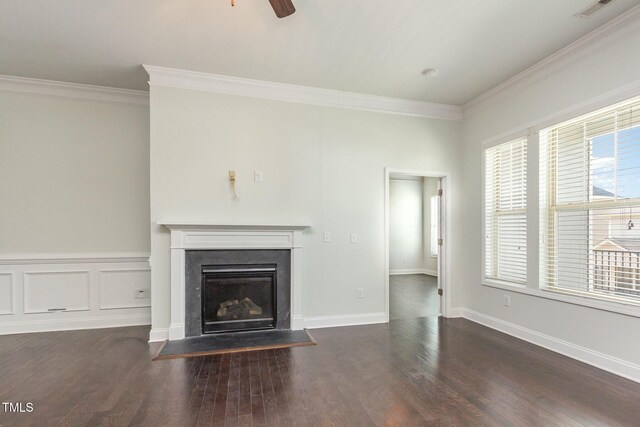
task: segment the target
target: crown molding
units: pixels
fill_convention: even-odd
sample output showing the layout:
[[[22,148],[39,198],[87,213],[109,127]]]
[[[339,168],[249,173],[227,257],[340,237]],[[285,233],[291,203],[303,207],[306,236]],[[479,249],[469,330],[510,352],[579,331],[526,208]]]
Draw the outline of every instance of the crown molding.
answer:
[[[203,91],[221,94],[242,96],[297,103],[391,114],[459,121],[462,117],[462,110],[459,106],[380,96],[280,83],[221,75],[144,65],[150,78],[149,85]]]
[[[517,90],[577,60],[582,57],[611,44],[633,32],[640,30],[640,5],[638,5],[563,48],[523,71],[468,102],[462,106],[464,114],[471,113],[485,102],[509,91]]]
[[[108,87],[47,80],[20,77],[4,75],[0,75],[0,91],[4,91],[79,99],[106,102],[122,103],[138,105],[149,105],[149,92]]]

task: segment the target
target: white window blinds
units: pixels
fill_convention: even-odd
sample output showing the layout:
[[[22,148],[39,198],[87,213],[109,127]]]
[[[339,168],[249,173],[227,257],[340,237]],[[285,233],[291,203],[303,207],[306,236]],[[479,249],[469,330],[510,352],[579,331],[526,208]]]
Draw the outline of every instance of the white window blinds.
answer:
[[[634,100],[540,131],[540,168],[541,185],[540,224],[542,236],[540,267],[541,287],[607,299],[640,300],[640,100]]]
[[[526,282],[527,259],[526,240],[526,186],[527,144],[526,137],[485,149],[485,278],[521,284]]]

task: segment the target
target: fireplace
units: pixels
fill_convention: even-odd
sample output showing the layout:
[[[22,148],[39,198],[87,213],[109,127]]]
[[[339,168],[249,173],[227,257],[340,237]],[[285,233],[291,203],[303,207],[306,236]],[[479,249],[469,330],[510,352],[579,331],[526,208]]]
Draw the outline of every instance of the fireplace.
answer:
[[[276,328],[277,298],[277,264],[251,264],[247,265],[218,265],[202,266],[202,334]]]
[[[291,329],[291,251],[279,249],[236,249],[232,250],[188,250],[185,254],[185,295],[186,321],[185,336],[190,337],[227,332],[266,329]]]
[[[203,336],[202,303],[203,267],[214,267],[236,265],[254,265],[277,264],[275,287],[276,305],[272,307],[275,329],[287,329],[298,330],[303,328],[302,308],[303,232],[310,225],[300,224],[289,225],[281,224],[234,224],[197,221],[175,221],[161,220],[157,222],[170,230],[170,250],[171,254],[170,275],[170,322],[168,330],[152,329],[151,340],[158,340],[167,333],[170,340],[180,340],[186,337]],[[161,261],[154,261],[155,265],[160,264],[158,275],[162,277],[162,255],[158,255]]]

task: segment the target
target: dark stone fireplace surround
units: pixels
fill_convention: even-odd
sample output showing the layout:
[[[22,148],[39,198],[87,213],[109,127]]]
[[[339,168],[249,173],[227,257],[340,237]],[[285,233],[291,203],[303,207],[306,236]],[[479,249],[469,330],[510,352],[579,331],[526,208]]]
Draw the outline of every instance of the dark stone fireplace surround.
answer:
[[[201,305],[202,293],[202,270],[204,266],[236,265],[243,264],[251,265],[256,264],[276,264],[277,274],[276,329],[291,329],[290,313],[291,309],[291,251],[287,249],[235,249],[233,250],[186,250],[185,258],[185,337],[202,336],[202,309]]]

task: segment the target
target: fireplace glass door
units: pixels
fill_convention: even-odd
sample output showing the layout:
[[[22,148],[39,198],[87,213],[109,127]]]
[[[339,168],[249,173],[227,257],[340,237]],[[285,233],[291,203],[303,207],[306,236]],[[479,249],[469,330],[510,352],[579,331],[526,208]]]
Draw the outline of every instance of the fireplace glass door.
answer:
[[[276,265],[235,265],[233,266],[207,266],[202,269],[202,323],[203,333],[213,333],[275,328],[276,310]]]

